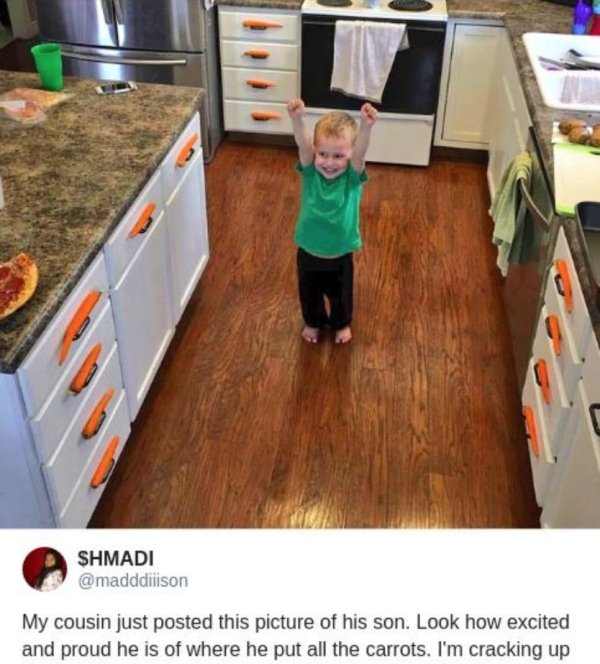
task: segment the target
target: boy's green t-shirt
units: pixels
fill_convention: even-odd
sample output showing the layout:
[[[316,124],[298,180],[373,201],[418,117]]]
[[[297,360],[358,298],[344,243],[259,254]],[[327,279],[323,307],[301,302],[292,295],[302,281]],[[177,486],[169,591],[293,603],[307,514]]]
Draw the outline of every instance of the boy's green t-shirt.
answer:
[[[359,209],[363,184],[368,178],[365,170],[359,175],[349,163],[347,170],[335,179],[328,180],[319,173],[312,163],[304,168],[299,161],[295,168],[302,176],[302,190],[300,211],[293,239],[299,247],[312,254],[330,257],[342,255],[359,249],[362,245],[359,227]]]

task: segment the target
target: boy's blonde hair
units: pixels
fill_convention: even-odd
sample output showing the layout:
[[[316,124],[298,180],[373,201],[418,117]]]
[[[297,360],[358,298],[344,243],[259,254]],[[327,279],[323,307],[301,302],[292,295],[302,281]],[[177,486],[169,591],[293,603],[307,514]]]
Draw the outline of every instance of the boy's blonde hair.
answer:
[[[317,122],[314,128],[314,139],[315,143],[319,133],[326,137],[337,138],[343,136],[348,130],[352,144],[354,144],[358,131],[357,122],[347,113],[339,111],[332,111],[322,116]]]

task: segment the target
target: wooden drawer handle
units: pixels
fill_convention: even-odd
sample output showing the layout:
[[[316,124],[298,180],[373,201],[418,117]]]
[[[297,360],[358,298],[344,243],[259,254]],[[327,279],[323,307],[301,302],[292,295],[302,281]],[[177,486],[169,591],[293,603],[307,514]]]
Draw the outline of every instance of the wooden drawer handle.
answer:
[[[530,406],[524,406],[522,412],[525,422],[525,428],[526,436],[530,442],[532,450],[536,458],[539,458],[540,451],[535,424],[535,420],[533,410]]]
[[[548,336],[551,338],[554,351],[556,356],[561,356],[561,335],[559,319],[556,315],[549,315],[545,320],[545,324]]]
[[[79,307],[66,329],[61,346],[59,361],[59,365],[62,365],[68,354],[70,348],[73,341],[78,340],[82,335],[90,322],[90,316],[92,311],[102,295],[101,291],[93,291],[88,293]]]
[[[179,167],[184,167],[189,160],[190,160],[195,152],[193,145],[198,141],[198,134],[194,133],[188,140],[180,152],[177,159],[176,164]]]
[[[268,80],[258,79],[249,79],[245,81],[247,85],[253,88],[264,89],[271,87],[275,87],[276,83]]]
[[[243,55],[249,57],[253,59],[266,59],[270,56],[270,52],[266,50],[256,49],[251,49],[244,52]]]
[[[95,489],[99,487],[106,482],[115,464],[114,456],[120,441],[120,436],[115,436],[109,443],[103,455],[101,460],[94,473],[90,482],[90,486]]]
[[[252,118],[257,121],[266,121],[274,119],[281,119],[281,114],[276,112],[268,111],[252,111],[251,114]]]
[[[541,388],[542,396],[545,402],[550,405],[551,397],[547,365],[546,360],[542,359],[534,364],[534,373],[536,382]]]
[[[252,30],[265,30],[268,28],[283,28],[282,24],[277,22],[255,19],[248,19],[244,20],[242,24],[244,28],[248,28]]]
[[[84,426],[82,433],[83,438],[87,439],[91,439],[97,434],[106,418],[106,407],[113,397],[115,393],[115,389],[113,388],[107,391],[101,398]]]
[[[72,393],[76,395],[83,391],[89,384],[97,371],[98,367],[97,361],[102,349],[102,344],[99,343],[94,346],[81,366],[79,370],[71,382],[69,388]]]
[[[129,233],[129,238],[134,238],[140,234],[144,234],[148,229],[154,220],[153,216],[152,216],[157,206],[153,203],[148,203],[140,215]]]
[[[568,266],[565,260],[561,259],[556,259],[555,264],[558,273],[554,278],[556,287],[559,294],[564,297],[566,309],[568,313],[572,313],[573,309],[573,297],[571,281]]]

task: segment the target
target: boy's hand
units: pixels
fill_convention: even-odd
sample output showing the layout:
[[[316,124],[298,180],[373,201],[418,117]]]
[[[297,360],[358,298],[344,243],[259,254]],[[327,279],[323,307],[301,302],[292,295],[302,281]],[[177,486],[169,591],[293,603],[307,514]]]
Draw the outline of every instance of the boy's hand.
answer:
[[[378,114],[377,110],[369,103],[365,103],[361,108],[361,118],[367,125],[372,126],[376,121]]]
[[[298,98],[299,99],[293,99],[288,102],[287,106],[288,114],[292,119],[304,116],[305,110],[305,106],[303,100]]]

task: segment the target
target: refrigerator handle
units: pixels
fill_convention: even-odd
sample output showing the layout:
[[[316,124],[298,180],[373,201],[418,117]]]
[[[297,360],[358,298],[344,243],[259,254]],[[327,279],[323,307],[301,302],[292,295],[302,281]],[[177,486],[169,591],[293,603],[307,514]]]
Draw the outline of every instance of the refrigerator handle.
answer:
[[[109,64],[132,65],[168,66],[181,65],[186,65],[188,61],[184,58],[180,59],[169,59],[161,60],[134,58],[126,58],[97,55],[80,54],[62,49],[61,55],[65,58],[69,58],[79,60],[98,62]]]
[[[115,9],[115,13],[116,23],[120,25],[124,25],[124,9],[122,4],[122,0],[113,0],[114,7]]]
[[[100,4],[101,4],[103,14],[104,18],[106,24],[109,25],[113,23],[113,18],[111,12],[111,7],[110,0],[101,0]]]

